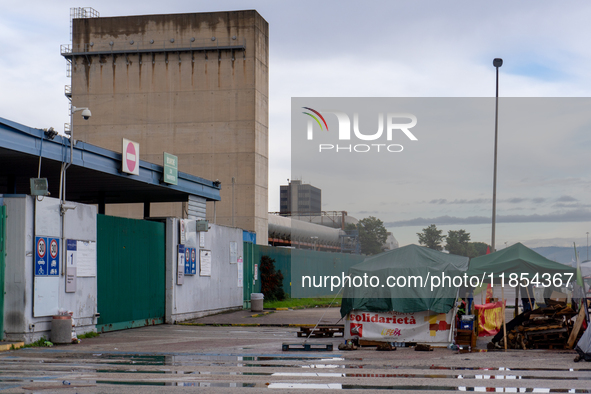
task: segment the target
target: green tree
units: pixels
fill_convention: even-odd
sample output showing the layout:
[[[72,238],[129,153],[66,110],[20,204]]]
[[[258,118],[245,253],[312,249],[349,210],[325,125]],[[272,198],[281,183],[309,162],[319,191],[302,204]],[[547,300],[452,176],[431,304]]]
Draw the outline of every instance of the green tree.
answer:
[[[441,245],[442,241],[445,239],[445,235],[442,235],[442,230],[438,230],[435,224],[433,224],[423,229],[421,233],[417,233],[419,240],[419,244],[435,250],[441,251],[443,249]]]
[[[362,219],[355,225],[347,225],[346,230],[357,229],[359,233],[359,240],[361,249],[361,253],[368,255],[374,255],[382,252],[382,246],[387,238],[387,231],[381,220],[371,215],[370,217]]]
[[[283,277],[281,270],[275,271],[275,260],[265,255],[261,259],[260,271],[261,273],[261,291],[264,295],[265,299],[271,301],[278,300],[280,301],[285,299],[285,293],[283,287]]]
[[[467,233],[466,230],[460,230],[456,231],[450,230],[447,233],[447,240],[445,248],[450,254],[454,254],[459,256],[474,257],[479,256],[477,248],[475,244],[480,244],[483,242],[470,242],[470,233]],[[486,253],[486,249],[485,247],[484,253]]]
[[[481,255],[486,255],[487,251],[487,248],[489,248],[489,245],[483,242],[471,242],[470,244],[473,246],[476,254],[474,257],[483,256]]]

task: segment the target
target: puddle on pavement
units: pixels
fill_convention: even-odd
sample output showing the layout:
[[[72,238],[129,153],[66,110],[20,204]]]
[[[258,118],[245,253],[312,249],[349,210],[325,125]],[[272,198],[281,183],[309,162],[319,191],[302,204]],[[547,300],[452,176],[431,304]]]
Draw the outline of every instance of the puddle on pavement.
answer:
[[[397,390],[420,391],[461,391],[494,392],[498,389],[504,392],[529,392],[552,393],[591,393],[591,390],[581,389],[544,388],[540,387],[533,388],[529,387],[508,388],[504,387],[481,387],[449,386],[437,386],[427,385],[419,386],[397,385],[386,386],[370,385],[353,385],[337,383],[271,383],[266,386],[272,389],[348,389],[361,390],[365,389],[370,390]]]
[[[304,377],[342,377],[365,378],[410,378],[414,379],[418,378],[437,379],[467,379],[484,380],[488,379],[495,380],[562,380],[568,381],[581,380],[591,380],[591,377],[561,377],[508,375],[444,375],[422,374],[411,374],[407,373],[397,374],[354,373],[343,373],[301,372],[256,372],[226,371],[192,371],[170,370],[147,371],[129,370],[111,370],[105,369],[94,371],[97,373],[118,373],[147,374],[168,374],[191,375],[224,375],[247,376]],[[0,379],[0,382],[11,380],[6,380]]]
[[[220,355],[187,355],[171,356],[149,355],[85,354],[85,359],[78,358],[74,360],[85,366],[92,365],[92,360],[105,365],[129,365],[138,366],[217,367],[262,368],[293,368],[316,369],[360,369],[383,370],[431,370],[462,371],[512,371],[517,372],[530,371],[553,372],[591,372],[591,368],[516,368],[458,367],[438,366],[434,365],[428,366],[384,365],[360,364],[344,364],[336,362],[361,361],[361,358],[325,357],[320,356],[312,357],[256,356]],[[67,365],[72,363],[62,359],[57,360],[45,360],[46,363]],[[8,362],[10,364],[30,362],[30,360],[21,359]],[[293,363],[292,361],[313,361],[309,364]],[[251,361],[270,361],[272,362],[255,363]]]
[[[126,386],[173,386],[196,387],[215,387],[238,388],[249,388],[265,386],[271,389],[339,389],[344,390],[348,389],[361,390],[397,390],[420,391],[468,391],[487,392],[501,390],[505,392],[530,392],[553,393],[572,393],[576,394],[591,393],[591,390],[583,389],[550,388],[538,387],[486,387],[446,386],[424,385],[417,386],[405,385],[390,385],[386,386],[374,385],[357,385],[337,383],[288,383],[284,382],[272,383],[228,382],[181,382],[127,381],[119,381],[97,380],[97,384],[123,385]]]
[[[155,382],[133,381],[101,381],[97,380],[96,383],[99,384],[122,385],[129,386],[173,386],[196,387],[217,387],[236,388],[255,387],[257,383],[231,382]]]

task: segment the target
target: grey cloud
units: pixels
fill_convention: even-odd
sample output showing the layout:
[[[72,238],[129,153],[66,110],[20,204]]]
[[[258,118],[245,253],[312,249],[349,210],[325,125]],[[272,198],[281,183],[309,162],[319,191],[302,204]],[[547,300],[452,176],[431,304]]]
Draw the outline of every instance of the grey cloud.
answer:
[[[511,198],[504,200],[499,200],[501,201],[511,203],[520,203],[525,201],[528,199],[522,198]]]
[[[557,202],[575,202],[579,200],[571,196],[564,195],[556,199]]]
[[[565,203],[559,202],[561,203],[556,203],[552,205],[552,207],[559,208],[587,208],[591,207],[591,204],[583,204],[578,202],[572,203]]]
[[[445,199],[434,199],[428,202],[431,204],[484,204],[488,204],[492,203],[492,199],[488,198],[479,198],[475,199],[456,199],[452,201]],[[524,202],[531,201],[535,203],[540,203],[545,201],[545,198],[524,198],[515,197],[511,198],[503,199],[498,199],[498,202],[510,203],[511,204],[516,204]]]
[[[445,204],[474,204],[487,203],[493,201],[490,199],[485,199],[479,198],[481,199],[456,199],[452,201],[448,201],[447,199],[435,199],[428,202],[431,204],[440,204],[438,205]]]
[[[541,215],[537,214],[527,215],[497,215],[497,223],[530,223],[553,222],[580,222],[591,221],[591,211],[583,209],[566,212],[554,213]],[[464,218],[449,216],[447,215],[434,218],[417,218],[408,220],[389,222],[384,223],[386,227],[395,227],[420,226],[433,224],[440,225],[458,225],[487,224],[491,222],[491,218],[483,216],[472,216]]]

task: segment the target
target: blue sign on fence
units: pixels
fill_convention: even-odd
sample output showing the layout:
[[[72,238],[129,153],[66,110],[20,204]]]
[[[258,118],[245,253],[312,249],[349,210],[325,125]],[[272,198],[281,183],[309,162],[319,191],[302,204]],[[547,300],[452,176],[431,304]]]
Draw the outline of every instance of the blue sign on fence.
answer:
[[[196,248],[192,248],[191,253],[191,273],[192,275],[196,275],[196,256],[197,252]]]
[[[185,260],[185,275],[196,275],[196,248],[194,248],[186,247]]]
[[[186,247],[185,249],[184,274],[186,275],[190,275],[190,259],[191,249],[190,247]]]
[[[60,241],[58,238],[38,237],[35,238],[36,251],[35,256],[35,276],[59,276],[60,265],[59,250]]]
[[[47,257],[48,255],[47,263],[48,261],[48,270],[47,274],[50,276],[59,276],[60,263],[59,252],[59,239],[55,238],[47,238],[48,252]]]
[[[48,262],[47,239],[44,237],[36,237],[35,240],[36,247],[35,260],[35,276],[47,276],[48,268]]]

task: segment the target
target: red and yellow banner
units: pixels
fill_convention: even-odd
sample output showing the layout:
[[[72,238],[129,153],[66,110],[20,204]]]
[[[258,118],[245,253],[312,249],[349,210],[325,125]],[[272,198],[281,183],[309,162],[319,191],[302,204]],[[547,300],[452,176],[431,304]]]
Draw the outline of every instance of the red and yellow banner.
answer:
[[[437,343],[443,345],[450,343],[450,332],[453,315],[453,309],[446,314],[427,311],[411,313],[387,312],[377,312],[351,311],[345,322],[345,339],[357,338],[374,341],[397,342]]]
[[[475,305],[475,307],[478,312],[478,330],[479,336],[492,336],[496,335],[499,331],[502,324],[502,302],[500,301],[495,303],[489,303],[481,305]]]

